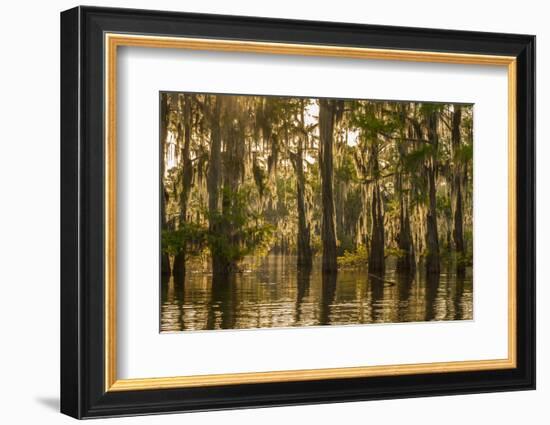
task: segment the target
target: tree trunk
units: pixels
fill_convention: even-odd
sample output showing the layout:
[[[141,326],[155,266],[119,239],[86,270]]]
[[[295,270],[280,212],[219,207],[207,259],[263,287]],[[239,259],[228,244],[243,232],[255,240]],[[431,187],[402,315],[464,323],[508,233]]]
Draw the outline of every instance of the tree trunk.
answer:
[[[302,142],[300,139],[296,157],[297,191],[298,226],[297,245],[297,267],[311,268],[312,264],[312,253],[310,243],[310,227],[307,221],[306,215],[305,194],[305,179],[303,167],[303,161]]]
[[[223,97],[217,96],[210,116],[211,136],[211,143],[209,163],[207,178],[208,204],[209,212],[209,232],[214,235],[218,234],[219,223],[213,218],[218,216],[220,207],[220,190],[222,165],[221,156],[221,132],[220,125]],[[215,275],[223,274],[224,270],[223,260],[221,253],[211,247],[212,270]]]
[[[405,193],[403,169],[405,169],[405,158],[407,154],[407,147],[404,140],[407,135],[409,138],[414,130],[411,125],[407,125],[406,118],[406,107],[402,103],[399,108],[402,128],[400,132],[401,140],[397,146],[399,154],[399,170],[396,174],[396,191],[399,195],[399,205],[400,209],[399,216],[399,229],[397,237],[397,241],[400,254],[396,263],[396,271],[401,273],[410,275],[414,274],[416,268],[415,249],[415,245],[411,228],[411,208],[409,195]]]
[[[371,219],[372,226],[371,231],[371,237],[369,247],[368,269],[370,273],[379,275],[384,273],[385,269],[385,259],[384,250],[385,240],[384,217],[383,213],[379,179],[380,175],[378,148],[377,142],[373,141],[371,146],[369,160],[369,165],[374,179],[372,192]]]
[[[304,103],[302,99],[301,104],[301,129],[303,133],[298,139],[298,145],[294,163],[295,164],[297,195],[298,224],[297,247],[297,264],[298,268],[303,268],[310,269],[312,265],[312,252],[310,244],[310,227],[307,221],[306,215],[305,194],[305,178],[303,166],[304,162],[303,153],[304,142],[303,138],[307,137],[304,125]]]
[[[415,269],[415,260],[414,249],[411,230],[410,215],[408,210],[409,204],[405,205],[405,200],[403,195],[402,180],[401,174],[399,174],[397,178],[397,191],[399,194],[400,207],[399,228],[397,241],[399,250],[401,251],[396,264],[396,269],[398,272],[409,273],[414,273]]]
[[[426,246],[427,250],[426,261],[426,269],[427,273],[439,274],[440,270],[440,264],[439,241],[437,225],[436,173],[437,167],[437,160],[438,138],[437,130],[438,122],[438,112],[434,111],[429,113],[428,118],[428,138],[432,146],[433,151],[428,161],[426,168],[428,179],[428,187],[429,203],[426,224]]]
[[[320,143],[319,157],[322,188],[322,227],[321,232],[323,249],[322,268],[323,272],[328,273],[333,273],[337,271],[336,235],[335,226],[335,211],[333,195],[333,137],[335,113],[333,101],[325,99],[320,99],[319,123]]]
[[[224,132],[225,150],[223,160],[223,182],[222,205],[222,213],[224,218],[231,217],[239,191],[240,184],[244,174],[244,155],[245,149],[244,130],[242,127],[242,118],[239,114],[239,110],[237,101],[234,97],[230,97],[226,99],[225,110],[226,116],[224,120],[225,125]],[[233,221],[223,219],[223,225],[217,230],[223,235],[229,246],[229,252],[239,248],[241,241],[236,231],[235,224]],[[232,273],[237,271],[237,263],[235,259],[227,255],[220,256],[221,264],[221,268],[224,273]]]
[[[385,270],[384,243],[385,242],[384,227],[384,219],[382,211],[380,189],[378,181],[373,184],[372,207],[372,226],[371,239],[369,248],[368,269],[369,273],[376,274],[383,274]]]
[[[191,120],[191,104],[192,100],[189,94],[184,95],[183,116],[183,121],[180,125],[180,134],[183,133],[184,141],[182,151],[183,170],[182,183],[182,189],[180,193],[180,209],[179,222],[180,228],[186,224],[187,216],[187,208],[192,180],[192,165],[190,157],[191,141],[191,129],[192,125]],[[176,280],[183,281],[185,278],[186,247],[184,243],[182,250],[175,256],[174,263],[174,276]]]
[[[166,147],[166,143],[169,113],[168,102],[168,98],[167,94],[162,94],[160,105],[161,111],[160,116],[161,114],[160,155],[160,200],[161,206],[160,210],[161,220],[161,231],[167,230],[166,210],[167,194],[164,183],[165,173]],[[171,273],[169,255],[165,252],[161,252],[161,276],[170,276]]]
[[[454,202],[454,210],[453,237],[457,258],[456,272],[460,275],[464,275],[465,271],[465,267],[464,258],[465,252],[463,230],[463,210],[462,187],[462,165],[457,155],[461,142],[460,128],[461,122],[461,115],[462,111],[460,105],[455,105],[452,122],[452,131],[451,137],[454,156],[454,170],[453,182],[455,199]]]

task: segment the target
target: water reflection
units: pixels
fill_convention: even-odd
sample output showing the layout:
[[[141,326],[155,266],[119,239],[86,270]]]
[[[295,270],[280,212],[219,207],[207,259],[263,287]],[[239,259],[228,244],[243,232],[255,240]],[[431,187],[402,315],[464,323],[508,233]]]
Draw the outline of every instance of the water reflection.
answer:
[[[452,273],[443,265],[441,275],[426,275],[420,271],[413,275],[395,273],[394,263],[389,260],[384,276],[368,275],[365,270],[341,270],[336,274],[321,274],[319,265],[315,261],[311,270],[297,270],[295,257],[271,255],[253,264],[250,270],[231,276],[214,277],[211,273],[187,271],[184,283],[177,284],[172,278],[162,282],[161,331],[262,328],[322,325],[335,325],[444,320],[459,320],[472,319],[472,277],[469,269],[464,277]]]

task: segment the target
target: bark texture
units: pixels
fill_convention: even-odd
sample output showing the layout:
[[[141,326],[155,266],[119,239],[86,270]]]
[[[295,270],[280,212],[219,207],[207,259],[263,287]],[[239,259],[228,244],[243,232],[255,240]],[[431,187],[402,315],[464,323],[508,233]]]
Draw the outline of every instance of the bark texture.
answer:
[[[322,189],[322,235],[323,245],[322,270],[326,273],[333,273],[337,271],[336,230],[335,227],[335,211],[333,193],[333,139],[335,115],[335,110],[334,101],[324,99],[320,99],[319,122],[320,146],[319,158],[321,175]]]

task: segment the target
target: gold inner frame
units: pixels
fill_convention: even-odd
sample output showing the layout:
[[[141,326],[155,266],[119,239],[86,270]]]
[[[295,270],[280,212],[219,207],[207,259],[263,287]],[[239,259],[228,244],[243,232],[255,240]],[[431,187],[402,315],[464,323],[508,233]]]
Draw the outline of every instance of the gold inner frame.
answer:
[[[106,33],[105,41],[105,198],[105,391],[120,391],[260,383],[415,374],[507,369],[516,367],[516,161],[516,58],[512,56],[502,56],[382,49],[243,41],[168,37]],[[117,49],[121,46],[239,52],[367,59],[478,65],[506,66],[508,74],[508,358],[502,359],[425,363],[280,371],[127,379],[117,379],[116,366],[117,359],[116,290],[116,153]]]

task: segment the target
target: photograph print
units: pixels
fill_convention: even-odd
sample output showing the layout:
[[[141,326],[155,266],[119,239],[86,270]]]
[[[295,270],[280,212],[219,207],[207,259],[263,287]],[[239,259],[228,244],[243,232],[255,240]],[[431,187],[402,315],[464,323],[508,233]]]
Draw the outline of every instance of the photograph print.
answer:
[[[216,94],[162,91],[159,95],[160,123],[160,332],[167,332],[412,322],[473,320],[473,104]]]

